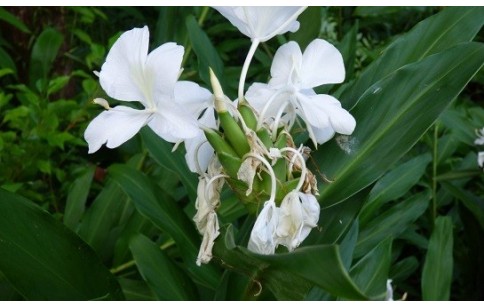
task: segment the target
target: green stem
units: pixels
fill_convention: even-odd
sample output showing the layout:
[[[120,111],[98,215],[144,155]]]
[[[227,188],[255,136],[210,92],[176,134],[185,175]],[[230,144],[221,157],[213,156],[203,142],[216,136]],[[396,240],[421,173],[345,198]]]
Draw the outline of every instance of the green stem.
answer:
[[[186,51],[183,58],[181,66],[182,67],[185,65],[192,50],[192,48],[191,44],[189,45],[190,42],[187,35],[187,39],[185,41]],[[205,20],[209,10],[209,7],[207,6],[205,7],[203,7],[203,9],[198,20],[198,24],[200,27],[204,25],[203,24]]]
[[[438,124],[437,122],[434,126],[433,147],[433,151],[432,172],[432,220],[434,223],[437,216],[437,178],[438,148]]]
[[[117,267],[110,269],[110,271],[112,274],[116,274],[125,270],[135,265],[137,265],[136,264],[135,260],[131,260],[122,264]],[[175,244],[175,242],[171,239],[165,243],[160,246],[160,249],[163,250]]]

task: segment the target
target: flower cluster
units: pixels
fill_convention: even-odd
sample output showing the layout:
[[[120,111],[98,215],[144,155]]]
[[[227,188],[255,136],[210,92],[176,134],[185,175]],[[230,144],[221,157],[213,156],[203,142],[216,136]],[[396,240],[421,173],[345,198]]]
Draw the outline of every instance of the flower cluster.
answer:
[[[122,34],[112,47],[98,75],[102,87],[108,96],[120,101],[141,103],[144,109],[119,106],[111,108],[106,100],[99,98],[93,101],[106,109],[90,123],[85,132],[85,138],[89,145],[89,153],[95,152],[104,144],[113,149],[133,137],[146,124],[162,139],[176,144],[185,143],[186,160],[190,170],[199,174],[199,182],[197,192],[195,224],[203,238],[197,262],[198,266],[212,259],[212,248],[219,233],[217,210],[220,206],[220,194],[225,183],[233,190],[251,213],[258,215],[248,243],[248,249],[258,254],[273,254],[279,244],[292,251],[300,245],[318,223],[321,209],[316,198],[318,193],[316,176],[305,166],[310,150],[304,146],[296,147],[291,134],[292,127],[301,120],[315,146],[326,142],[336,134],[350,135],[355,128],[356,122],[349,112],[343,109],[339,101],[332,96],[316,93],[313,88],[326,84],[340,83],[346,78],[342,56],[334,46],[321,39],[315,39],[303,53],[296,42],[287,42],[276,51],[270,71],[270,79],[267,84],[253,83],[244,94],[245,81],[251,60],[260,42],[264,42],[279,34],[298,30],[299,24],[296,19],[306,7],[214,7],[251,40],[252,44],[242,68],[239,83],[238,99],[232,100],[225,96],[216,76],[210,71],[213,94],[191,81],[179,81],[184,48],[174,43],[166,43],[148,53],[149,33],[147,27],[133,29]]]

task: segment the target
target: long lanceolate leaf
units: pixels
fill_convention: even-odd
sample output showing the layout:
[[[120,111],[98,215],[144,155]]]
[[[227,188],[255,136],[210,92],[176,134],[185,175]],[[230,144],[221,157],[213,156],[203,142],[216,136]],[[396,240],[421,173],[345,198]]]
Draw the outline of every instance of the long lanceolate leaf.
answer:
[[[109,170],[111,176],[121,187],[133,201],[136,208],[141,214],[153,222],[155,226],[168,233],[176,242],[187,269],[197,281],[209,287],[215,288],[219,277],[218,273],[211,264],[202,267],[198,267],[195,262],[198,254],[199,237],[196,232],[194,225],[188,218],[181,208],[165,194],[157,192],[147,176],[134,168],[124,165],[113,165]]]
[[[0,191],[0,270],[15,288],[28,300],[94,300],[98,299],[115,300],[123,299],[122,291],[114,277],[102,263],[91,248],[66,227],[28,200],[1,189]]]
[[[361,300],[367,298],[358,288],[350,278],[342,263],[337,245],[320,245],[301,248],[292,253],[280,254],[266,256],[253,254],[246,249],[235,245],[231,226],[223,230],[222,234],[215,244],[214,249],[214,258],[220,260],[224,265],[248,276],[252,282],[258,282],[263,290],[267,285],[274,294],[283,293],[287,299],[293,291],[295,296],[299,294],[298,287],[293,285],[297,279],[318,286],[334,295],[348,299]],[[283,292],[278,291],[283,288]]]
[[[484,20],[482,17],[484,13],[484,8],[480,7],[465,7],[459,8],[453,7],[449,7],[438,14],[426,19],[413,28],[411,31],[403,35],[394,42],[384,51],[382,56],[368,66],[359,78],[353,82],[341,88],[339,98],[345,108],[349,109],[355,105],[365,91],[376,82],[392,73],[403,66],[414,62],[419,61],[428,56],[442,51],[458,44],[471,41],[480,30],[484,24]]]
[[[377,179],[412,147],[422,135],[433,123],[439,115],[456,97],[484,63],[484,44],[471,42],[462,44],[440,53],[428,57],[423,60],[401,68],[386,78],[376,83],[365,92],[352,112],[358,124],[353,135],[347,138],[337,138],[337,142],[326,143],[315,155],[317,160],[321,165],[319,169],[336,182],[323,188],[320,199],[326,204],[331,205],[341,202],[372,183]]]
[[[438,217],[435,222],[435,226],[430,239],[428,249],[423,268],[422,279],[422,294],[424,300],[449,300],[450,292],[450,288],[452,280],[453,264],[453,232],[452,221],[450,217]]]

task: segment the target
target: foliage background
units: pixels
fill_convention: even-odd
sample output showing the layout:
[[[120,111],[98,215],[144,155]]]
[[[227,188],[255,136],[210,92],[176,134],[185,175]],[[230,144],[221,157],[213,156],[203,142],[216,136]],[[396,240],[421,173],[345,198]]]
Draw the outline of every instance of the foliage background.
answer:
[[[208,64],[220,75],[228,97],[235,97],[239,73],[250,42],[214,10],[201,7],[168,7],[158,8],[14,7],[0,10],[0,300],[70,299],[309,299],[376,299],[384,297],[386,279],[393,279],[394,298],[446,300],[483,300],[484,233],[483,172],[478,168],[474,129],[484,127],[482,49],[483,8],[385,7],[308,8],[300,17],[301,29],[296,33],[274,38],[258,49],[248,75],[250,81],[267,81],[272,57],[279,46],[289,40],[297,40],[302,49],[317,36],[336,44],[345,59],[347,77],[344,85],[317,89],[321,93],[333,93],[358,119],[355,139],[332,141],[315,151],[309,167],[338,180],[322,188],[320,230],[310,237],[296,254],[258,258],[236,245],[244,246],[253,220],[230,192],[225,192],[219,215],[226,228],[217,242],[213,263],[199,268],[194,263],[200,239],[192,224],[197,178],[186,169],[181,148],[173,154],[169,145],[146,130],[119,148],[87,155],[87,146],[82,136],[87,125],[101,110],[90,102],[96,97],[106,97],[92,71],[99,70],[111,45],[124,30],[149,25],[152,48],[170,40],[185,46],[183,80],[193,80],[208,87]],[[346,156],[340,147],[354,153]],[[300,135],[298,141],[305,141],[308,136]],[[417,28],[425,20],[425,27]]]

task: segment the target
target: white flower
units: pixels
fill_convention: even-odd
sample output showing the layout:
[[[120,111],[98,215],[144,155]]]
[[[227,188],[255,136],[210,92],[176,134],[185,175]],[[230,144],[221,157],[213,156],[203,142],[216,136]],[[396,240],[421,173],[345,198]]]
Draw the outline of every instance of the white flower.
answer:
[[[276,243],[281,244],[287,247],[289,251],[292,251],[300,245],[309,234],[312,228],[316,227],[319,219],[320,207],[316,199],[313,195],[295,191],[293,191],[286,195],[281,204],[276,232]]]
[[[484,168],[484,152],[479,152],[478,155],[478,165],[482,168]]]
[[[233,7],[220,7],[218,6],[214,8],[230,21],[234,26],[238,28],[240,32],[254,40],[264,42],[270,39],[276,35],[283,34],[289,31],[294,32],[299,29],[299,22],[296,21],[297,17],[303,12],[306,7],[243,7],[239,6]]]
[[[264,255],[274,254],[276,246],[275,237],[276,228],[278,223],[279,210],[273,201],[265,202],[262,210],[257,218],[251,233],[248,245],[248,249],[253,252],[260,254],[266,254]]]
[[[484,145],[484,128],[480,129],[476,129],[476,135],[479,137],[473,142],[477,145]]]
[[[188,81],[180,81],[176,83],[174,92],[176,100],[184,109],[188,113],[198,120],[198,126],[205,128],[219,129],[214,115],[213,96],[209,91],[201,87],[196,83]],[[214,149],[208,142],[202,129],[199,129],[194,137],[182,140],[185,144],[186,153],[185,158],[190,171],[199,173],[201,175],[207,170],[209,163],[214,156]]]
[[[386,292],[385,301],[393,301],[393,295],[392,280],[390,279],[388,279],[386,285]]]
[[[345,77],[344,63],[340,52],[331,44],[321,39],[310,42],[303,55],[297,43],[291,42],[282,45],[275,54],[271,69],[271,79],[268,84],[255,83],[247,90],[246,99],[260,113],[259,126],[263,123],[272,123],[274,132],[282,120],[287,125],[292,126],[297,116],[301,117],[306,124],[309,134],[315,145],[324,143],[333,137],[335,132],[346,135],[351,135],[357,123],[351,114],[342,108],[340,102],[330,95],[316,94],[312,88],[326,84],[341,83]]]
[[[180,139],[192,138],[196,136],[198,129],[195,119],[188,114],[177,104],[174,93],[175,84],[179,75],[184,48],[174,43],[165,43],[148,54],[149,36],[148,28],[135,28],[122,34],[112,47],[108,54],[99,74],[100,83],[106,94],[117,100],[130,102],[138,101],[145,107],[144,111],[124,106],[117,106],[104,111],[93,120],[86,129],[84,136],[89,145],[89,153],[95,152],[105,143],[110,148],[117,147],[133,137],[144,125],[148,125],[157,135],[169,142],[175,142]]]

